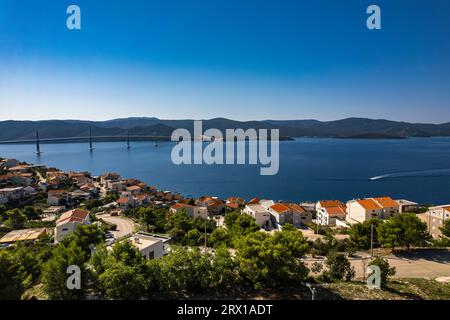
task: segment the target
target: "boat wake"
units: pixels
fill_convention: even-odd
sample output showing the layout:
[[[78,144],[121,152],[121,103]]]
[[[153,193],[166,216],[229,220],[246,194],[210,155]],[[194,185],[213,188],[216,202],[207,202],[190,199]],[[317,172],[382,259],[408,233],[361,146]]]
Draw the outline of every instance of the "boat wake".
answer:
[[[422,177],[441,176],[445,176],[450,175],[450,169],[435,169],[431,170],[411,171],[410,172],[390,173],[378,176],[375,176],[368,179],[372,181],[373,181],[390,178],[416,177]]]

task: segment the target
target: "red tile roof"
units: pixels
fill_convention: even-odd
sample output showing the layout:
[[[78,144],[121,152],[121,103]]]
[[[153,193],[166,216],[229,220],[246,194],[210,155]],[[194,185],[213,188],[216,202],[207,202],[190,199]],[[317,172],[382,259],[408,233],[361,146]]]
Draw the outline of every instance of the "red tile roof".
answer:
[[[322,207],[345,207],[345,206],[341,201],[337,200],[323,200],[319,202]]]
[[[121,197],[116,201],[118,204],[125,204],[129,202],[129,198]]]
[[[330,217],[331,216],[344,216],[346,215],[346,211],[344,207],[325,207],[324,209]]]
[[[83,210],[77,209],[73,209],[62,214],[57,221],[57,225],[63,222],[81,222],[87,218],[89,214],[88,212]]]
[[[230,202],[226,204],[226,206],[231,208],[235,209],[239,208],[239,204],[234,202]]]
[[[172,204],[171,209],[179,210],[177,209],[189,207],[193,207],[194,206],[184,203],[178,203],[173,205]]]
[[[372,199],[362,199],[356,201],[366,210],[379,210],[383,208]]]

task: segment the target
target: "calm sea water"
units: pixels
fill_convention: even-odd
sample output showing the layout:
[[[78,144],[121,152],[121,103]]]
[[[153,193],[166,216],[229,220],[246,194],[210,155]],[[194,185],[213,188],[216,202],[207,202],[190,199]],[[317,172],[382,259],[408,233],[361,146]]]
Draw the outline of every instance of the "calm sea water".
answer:
[[[450,203],[450,138],[428,138],[397,140],[312,139],[303,138],[280,143],[280,170],[276,176],[259,176],[259,165],[185,165],[177,166],[171,163],[170,154],[174,143],[167,142],[155,147],[152,142],[133,142],[130,150],[126,149],[124,142],[113,142],[95,143],[93,152],[89,153],[87,143],[41,144],[42,155],[38,158],[34,153],[34,145],[0,145],[0,157],[11,157],[37,164],[41,163],[65,170],[86,170],[96,175],[106,172],[116,172],[125,177],[138,178],[161,189],[174,191],[189,196],[213,195],[221,197],[240,196],[245,198],[262,197],[276,200],[299,201],[326,199],[339,199],[345,201],[353,198],[381,195],[389,195],[396,198],[404,198],[418,202],[439,204]],[[370,177],[380,177],[374,181],[369,181]]]

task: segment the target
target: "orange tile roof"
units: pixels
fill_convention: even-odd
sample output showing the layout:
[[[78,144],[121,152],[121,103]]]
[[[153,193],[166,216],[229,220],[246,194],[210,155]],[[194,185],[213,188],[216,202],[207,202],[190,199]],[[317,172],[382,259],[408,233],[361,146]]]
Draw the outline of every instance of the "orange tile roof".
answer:
[[[184,203],[178,203],[173,205],[172,204],[171,208],[176,210],[181,208],[192,207],[193,207],[192,205]]]
[[[236,203],[234,202],[230,202],[226,204],[226,206],[232,208],[236,209],[240,206]]]
[[[339,216],[346,215],[345,207],[340,207],[340,206],[338,207],[325,207],[324,209],[330,217],[331,216]]]
[[[398,203],[394,201],[391,197],[383,196],[385,197],[377,197],[373,198],[377,203],[378,204],[384,208],[389,207],[393,207],[397,208],[399,207]]]
[[[289,207],[294,211],[301,212],[305,212],[306,210],[301,206],[297,204],[285,204]]]
[[[366,210],[379,210],[383,208],[372,199],[362,199],[360,200],[355,200]]]
[[[116,202],[119,204],[125,204],[129,202],[129,199],[124,197],[120,197]]]
[[[319,202],[322,207],[345,207],[345,206],[341,201],[337,200],[323,200]]]
[[[270,208],[279,213],[283,213],[284,212],[292,210],[287,206],[283,204],[279,203],[272,205]]]
[[[88,214],[86,211],[78,209],[74,209],[66,212],[61,215],[57,221],[57,225],[58,224],[62,222],[71,222],[76,221],[80,222],[87,218]]]
[[[259,198],[255,198],[251,199],[248,203],[249,204],[259,204],[260,200]]]

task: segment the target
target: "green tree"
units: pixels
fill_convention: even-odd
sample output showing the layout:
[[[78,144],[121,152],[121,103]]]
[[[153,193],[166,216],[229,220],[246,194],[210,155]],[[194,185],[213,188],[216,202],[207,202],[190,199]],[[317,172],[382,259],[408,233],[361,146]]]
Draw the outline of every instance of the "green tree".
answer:
[[[419,219],[415,214],[400,214],[382,223],[378,229],[378,237],[381,244],[394,250],[397,247],[402,246],[406,246],[409,251],[411,246],[416,246],[423,245],[430,239],[430,235],[428,233],[426,224]]]
[[[200,238],[202,238],[202,234],[196,229],[193,229],[189,230],[186,236],[186,241],[188,245],[192,246],[196,246],[200,244]]]
[[[37,281],[41,273],[42,265],[47,260],[51,257],[51,247],[45,242],[38,241],[36,242],[30,242],[18,243],[9,251],[14,258],[23,268],[29,277],[29,281],[33,282]]]
[[[87,210],[91,210],[95,208],[101,207],[103,204],[102,200],[98,199],[90,199],[84,202],[84,206]]]
[[[388,260],[381,257],[377,257],[371,261],[368,265],[375,265],[379,267],[381,272],[381,287],[385,287],[389,279],[389,277],[394,276],[396,272],[396,268],[394,267],[390,267]]]
[[[86,282],[87,278],[87,273],[84,264],[86,260],[86,256],[81,247],[74,241],[70,241],[69,243],[62,243],[56,246],[50,259],[43,265],[42,278],[42,283],[44,284],[44,288],[50,299],[79,299],[83,298],[87,288]],[[69,289],[67,285],[67,280],[70,275],[67,272],[68,267],[73,265],[78,266],[81,271],[81,289]]]
[[[189,230],[193,229],[192,218],[191,220],[185,210],[180,211],[175,213],[170,216],[167,222],[165,227],[167,231],[170,235],[174,241],[181,242],[181,241]]]
[[[210,286],[218,288],[230,287],[237,282],[237,274],[238,276],[237,264],[229,251],[225,246],[220,248],[216,249],[213,256],[210,280]]]
[[[21,296],[25,289],[24,283],[27,279],[27,275],[23,267],[20,263],[13,258],[12,254],[6,251],[2,250],[0,253],[0,300],[11,300],[20,299]]]
[[[210,237],[210,240],[211,246],[217,248],[221,246],[225,246],[227,247],[231,246],[231,235],[227,228],[216,228],[212,233]]]
[[[227,212],[224,217],[224,221],[227,228],[231,230],[235,222],[241,214],[239,211],[230,211],[232,212]]]
[[[0,204],[0,221],[6,220],[8,218],[7,213],[6,215],[7,210],[6,206],[2,204]]]
[[[194,228],[203,233],[205,232],[205,226],[206,228],[206,232],[209,233],[213,232],[216,228],[216,221],[212,219],[204,219],[200,217],[198,217],[192,221],[192,224]]]
[[[137,210],[136,217],[142,224],[146,225],[147,229],[153,232],[161,232],[165,231],[164,227],[167,222],[166,217],[166,211],[162,209],[155,208],[149,207],[151,208],[140,208]]]
[[[377,233],[378,239],[381,245],[385,247],[390,248],[393,250],[401,245],[401,233],[402,231],[399,225],[391,220],[387,220],[378,227]]]
[[[68,243],[73,241],[80,247],[81,247],[87,258],[89,258],[92,250],[98,245],[104,242],[104,231],[99,227],[95,224],[91,224],[87,225],[78,225],[74,232],[70,236],[63,239],[62,243]]]
[[[309,248],[300,231],[283,230],[272,236],[266,233],[258,232],[251,233],[243,237],[239,238],[236,242],[236,255],[241,277],[253,284],[255,288],[259,288],[265,285],[271,286],[283,283],[301,283],[307,278],[308,270],[300,259]]]
[[[146,289],[144,276],[140,273],[138,269],[132,266],[129,266],[119,261],[113,261],[108,267],[99,277],[99,281],[104,290],[106,297],[111,299],[132,300],[137,300],[143,297]]]
[[[34,207],[35,206],[27,206],[23,208],[23,212],[24,214],[28,219],[29,220],[37,220],[41,218],[41,216],[43,213],[42,209]]]
[[[118,200],[120,196],[119,195],[117,192],[109,192],[103,199],[102,197],[102,201],[103,205],[105,205],[115,201]]]
[[[326,262],[328,269],[328,274],[332,279],[337,280],[341,280],[346,279],[344,280],[350,281],[355,275],[355,271],[347,258],[344,254],[335,252],[330,252],[327,256]]]
[[[115,243],[111,251],[110,256],[115,260],[123,263],[128,266],[142,267],[145,263],[145,259],[139,251],[131,242],[131,240],[118,241],[120,242]]]
[[[371,245],[371,228],[373,224],[373,242],[375,247],[378,243],[377,232],[378,226],[382,223],[381,219],[375,218],[371,219],[367,220],[362,223],[353,224],[350,228],[348,232],[350,241],[355,245],[358,249],[365,250],[369,249]]]
[[[163,290],[170,291],[180,290],[199,291],[210,286],[211,282],[211,272],[212,268],[211,263],[211,255],[207,253],[202,254],[198,248],[186,248],[173,246],[169,255],[165,256],[158,260],[160,268],[161,277],[160,278],[160,285]]]
[[[235,237],[245,236],[249,234],[259,230],[260,229],[258,225],[256,223],[254,218],[249,215],[245,214],[240,214],[238,218],[236,219],[231,228],[231,232]]]
[[[450,219],[446,219],[444,222],[443,227],[440,227],[440,229],[442,233],[442,235],[448,238],[450,238]]]
[[[7,218],[5,222],[4,223],[8,228],[15,229],[21,229],[25,228],[25,225],[27,221],[27,217],[23,214],[21,210],[15,208],[11,210],[6,212]]]

